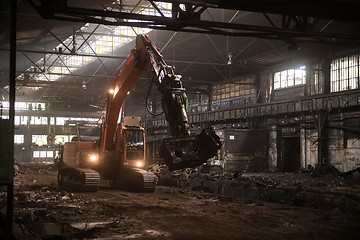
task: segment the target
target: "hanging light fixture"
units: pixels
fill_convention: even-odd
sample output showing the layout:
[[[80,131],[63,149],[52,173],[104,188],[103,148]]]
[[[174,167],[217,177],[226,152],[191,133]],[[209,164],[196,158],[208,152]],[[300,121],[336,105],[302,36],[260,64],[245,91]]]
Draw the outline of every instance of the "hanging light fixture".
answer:
[[[228,59],[227,64],[230,65],[232,64],[232,56],[233,58],[232,53],[228,53]]]

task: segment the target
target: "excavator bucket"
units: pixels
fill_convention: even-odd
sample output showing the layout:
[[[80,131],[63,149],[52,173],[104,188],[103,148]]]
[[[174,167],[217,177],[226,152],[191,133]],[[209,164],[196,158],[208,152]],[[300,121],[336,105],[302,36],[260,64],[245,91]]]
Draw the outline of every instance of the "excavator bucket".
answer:
[[[210,158],[214,157],[217,153],[222,144],[221,145],[220,137],[211,129],[203,129],[201,133],[197,135],[183,136],[185,137],[168,138],[163,140],[160,151],[160,155],[165,161],[170,170],[174,170],[186,168],[191,168],[199,166],[206,162]]]

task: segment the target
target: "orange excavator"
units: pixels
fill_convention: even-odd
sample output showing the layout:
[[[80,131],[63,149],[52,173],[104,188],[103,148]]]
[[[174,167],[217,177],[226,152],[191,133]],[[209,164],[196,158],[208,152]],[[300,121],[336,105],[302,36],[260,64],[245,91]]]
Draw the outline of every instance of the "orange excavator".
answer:
[[[140,125],[140,117],[125,117],[122,122],[118,123],[122,105],[127,95],[143,73],[145,72],[161,93],[161,105],[166,119],[170,127],[171,137],[164,139],[160,149],[160,155],[165,161],[170,170],[199,166],[215,155],[222,144],[212,128],[203,129],[200,134],[195,135],[190,133],[188,119],[186,111],[187,99],[181,80],[181,76],[174,73],[174,68],[166,64],[158,49],[146,34],[136,36],[136,47],[132,50],[120,72],[112,82],[111,91],[107,95],[101,127],[101,134],[98,140],[90,139],[80,134],[72,141],[64,144],[62,158],[63,166],[58,173],[58,183],[60,187],[69,189],[73,188],[93,191],[99,188],[101,180],[109,180],[111,185],[125,187],[147,191],[154,191],[156,184],[156,175],[143,169],[147,166],[146,157],[146,138],[145,131]]]

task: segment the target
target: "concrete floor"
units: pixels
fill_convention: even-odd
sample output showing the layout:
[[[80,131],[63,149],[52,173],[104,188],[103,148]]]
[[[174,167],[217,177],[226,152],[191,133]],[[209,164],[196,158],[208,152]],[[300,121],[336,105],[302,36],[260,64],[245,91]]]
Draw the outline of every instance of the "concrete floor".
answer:
[[[359,195],[358,179],[343,179],[336,176],[323,176],[315,178],[308,174],[259,174],[240,174],[231,178],[205,175],[192,171],[186,173],[187,181],[178,187],[158,186],[155,193],[137,193],[111,189],[105,186],[95,193],[72,193],[59,190],[56,184],[56,171],[26,170],[15,177],[14,236],[18,239],[181,239],[350,239],[360,226]],[[5,203],[5,192],[0,192],[1,208]],[[180,179],[182,175],[177,173],[175,178]]]

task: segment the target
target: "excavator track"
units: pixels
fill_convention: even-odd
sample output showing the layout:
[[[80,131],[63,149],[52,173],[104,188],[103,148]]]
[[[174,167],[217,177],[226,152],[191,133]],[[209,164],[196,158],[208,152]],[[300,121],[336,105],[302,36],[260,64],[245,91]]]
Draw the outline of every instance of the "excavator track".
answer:
[[[142,169],[136,168],[120,168],[118,174],[118,178],[111,181],[111,185],[116,188],[119,188],[132,191],[143,192],[154,192],[156,187],[156,180],[157,178],[155,174],[151,172],[146,171]]]
[[[117,179],[113,179],[111,180],[111,184],[113,187],[131,191],[144,192],[154,192],[156,187],[156,182],[157,178],[155,174],[151,172],[149,172],[139,168],[121,168],[118,173],[118,177]]]
[[[64,190],[77,191],[81,191],[94,192],[98,191],[100,184],[100,176],[98,172],[94,170],[86,168],[76,168],[66,167],[68,168],[63,168],[58,171],[58,184],[60,188]]]
[[[175,170],[185,168],[191,168],[199,166],[206,162],[209,159],[213,157],[217,154],[218,150],[221,146],[220,138],[216,135],[214,131],[209,131],[205,129],[200,133],[201,134],[188,136],[172,138],[168,138],[163,140],[160,150],[160,155],[165,161],[170,170]]]

